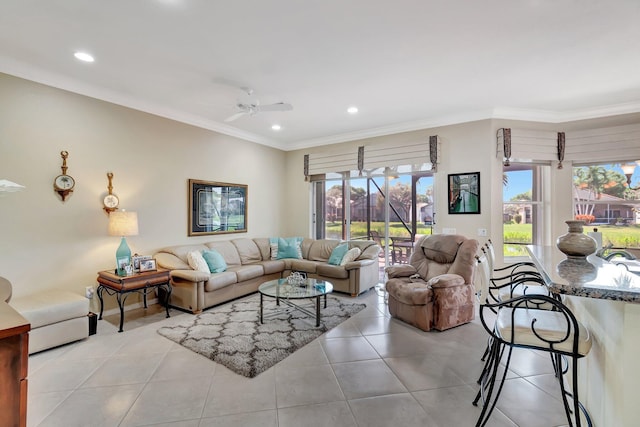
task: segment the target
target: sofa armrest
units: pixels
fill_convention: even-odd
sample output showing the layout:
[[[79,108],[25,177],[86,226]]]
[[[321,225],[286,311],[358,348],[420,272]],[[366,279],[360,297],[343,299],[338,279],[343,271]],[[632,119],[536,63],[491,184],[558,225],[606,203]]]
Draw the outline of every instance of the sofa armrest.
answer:
[[[193,282],[201,282],[209,280],[210,274],[205,272],[193,270],[173,270],[169,273],[171,278],[177,278]]]
[[[457,274],[444,274],[431,278],[428,283],[433,289],[444,288],[448,288],[461,286],[466,285],[465,281],[463,277]]]
[[[352,270],[360,268],[372,264],[376,261],[372,260],[357,260],[359,261],[354,261],[346,263],[343,267],[347,270]]]
[[[399,265],[387,267],[385,270],[389,279],[403,277],[409,277],[417,273],[417,271],[413,265],[408,264],[404,265]]]

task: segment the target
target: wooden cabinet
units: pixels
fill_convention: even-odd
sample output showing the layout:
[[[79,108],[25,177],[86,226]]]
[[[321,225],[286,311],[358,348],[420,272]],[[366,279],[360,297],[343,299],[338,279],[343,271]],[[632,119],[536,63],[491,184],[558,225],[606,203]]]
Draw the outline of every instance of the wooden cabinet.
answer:
[[[6,303],[0,301],[0,409],[0,426],[26,426],[27,404],[28,343],[28,333],[30,329],[30,325],[28,321]]]

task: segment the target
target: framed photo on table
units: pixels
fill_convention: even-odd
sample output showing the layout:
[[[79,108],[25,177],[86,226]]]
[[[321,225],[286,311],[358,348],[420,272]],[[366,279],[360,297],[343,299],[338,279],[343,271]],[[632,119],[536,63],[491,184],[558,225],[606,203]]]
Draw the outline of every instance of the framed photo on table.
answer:
[[[156,271],[157,269],[157,263],[155,259],[147,259],[143,260],[140,260],[139,268],[139,272]]]
[[[470,173],[448,174],[448,214],[480,214],[480,172],[474,172]]]
[[[139,271],[140,269],[140,262],[145,260],[152,259],[152,256],[148,255],[137,255],[137,254],[132,257],[132,263],[134,271]]]

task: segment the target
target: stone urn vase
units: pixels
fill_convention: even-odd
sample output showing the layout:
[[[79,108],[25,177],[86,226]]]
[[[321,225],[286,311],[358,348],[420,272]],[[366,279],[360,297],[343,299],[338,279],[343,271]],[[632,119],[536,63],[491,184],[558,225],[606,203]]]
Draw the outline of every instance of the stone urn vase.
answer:
[[[597,243],[594,238],[583,233],[584,221],[576,220],[565,221],[569,228],[567,233],[558,237],[556,242],[558,249],[570,258],[585,258],[596,251],[597,247]]]

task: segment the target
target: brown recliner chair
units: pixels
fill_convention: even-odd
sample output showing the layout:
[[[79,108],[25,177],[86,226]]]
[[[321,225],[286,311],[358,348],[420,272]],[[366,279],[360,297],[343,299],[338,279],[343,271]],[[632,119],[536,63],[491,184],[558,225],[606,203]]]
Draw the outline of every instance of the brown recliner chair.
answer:
[[[470,322],[475,316],[475,290],[473,282],[476,265],[475,257],[479,248],[479,241],[459,235],[428,235],[421,238],[416,242],[408,265],[392,266],[386,269],[388,280],[385,285],[388,296],[389,311],[392,316],[426,331],[434,328],[441,331]]]

